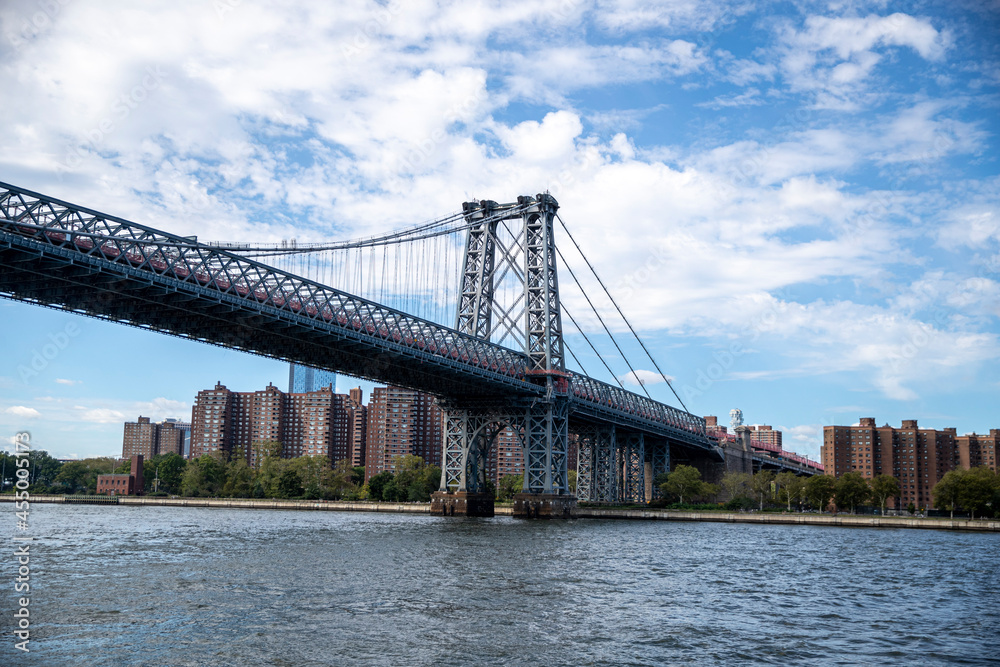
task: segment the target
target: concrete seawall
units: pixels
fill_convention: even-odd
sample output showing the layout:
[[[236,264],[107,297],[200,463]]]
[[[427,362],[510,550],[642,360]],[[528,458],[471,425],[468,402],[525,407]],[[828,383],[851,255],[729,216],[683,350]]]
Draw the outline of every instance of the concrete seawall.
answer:
[[[931,529],[1000,532],[1000,520],[985,520],[945,519],[845,515],[807,514],[750,513],[692,512],[642,509],[578,508],[575,513],[576,518],[714,522],[764,524],[789,524],[829,526]]]
[[[691,521],[760,524],[784,524],[868,528],[899,528],[986,532],[1000,532],[1000,519],[986,520],[949,519],[813,514],[694,512],[651,509],[632,509],[579,507],[574,512],[574,518],[581,519],[653,520],[664,521]],[[119,505],[257,509],[302,510],[430,514],[430,503],[391,503],[256,499],[178,498],[118,496]],[[32,495],[30,503],[64,503],[63,496]],[[494,513],[499,516],[511,516],[513,509],[512,505],[497,505]],[[1,495],[0,500],[13,501],[13,495]]]

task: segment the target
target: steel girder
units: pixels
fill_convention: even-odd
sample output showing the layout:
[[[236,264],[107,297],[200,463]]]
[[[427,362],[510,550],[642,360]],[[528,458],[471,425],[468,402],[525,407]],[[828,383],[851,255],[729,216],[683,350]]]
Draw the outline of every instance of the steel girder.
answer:
[[[552,195],[542,194],[536,197],[535,204],[524,213],[525,251],[526,347],[525,351],[530,360],[530,371],[565,371],[565,366],[553,225],[558,204]],[[518,204],[531,205],[531,197],[518,197]]]
[[[440,491],[482,493],[487,491],[486,473],[491,449],[500,431],[509,426],[521,439],[523,448],[524,432],[524,415],[517,412],[502,413],[494,409],[470,408],[445,405],[443,418],[445,433],[443,444],[443,461]]]
[[[568,403],[565,399],[556,397],[544,402],[539,401],[525,411],[525,471],[522,491],[526,493],[569,494],[568,479]]]
[[[592,490],[591,502],[611,503],[619,501],[617,478],[617,470],[620,466],[616,439],[616,428],[612,426],[597,427],[594,433],[593,448]]]
[[[578,448],[576,496],[581,501],[591,501],[593,497],[593,481],[595,446],[595,441],[597,437],[597,427],[590,425],[576,431],[578,438],[577,442]]]
[[[525,228],[516,240],[524,244],[527,305],[525,354],[339,291],[187,237],[181,237],[5,184],[0,182],[0,292],[9,297],[225,346],[235,346],[252,353],[330,368],[456,398],[491,395],[499,397],[553,396],[552,377],[530,376],[525,369],[563,370],[564,364],[552,221],[559,204],[549,195],[519,198],[518,204],[501,205],[485,219],[523,219]],[[701,418],[578,374],[567,374],[570,413],[677,440],[701,449],[711,450]],[[497,316],[509,326],[520,314],[494,312],[489,328],[497,327]],[[486,318],[478,318],[474,329],[484,333]],[[555,458],[559,460],[563,437],[559,432]],[[481,292],[474,307],[482,309],[486,300]]]
[[[463,210],[468,224],[460,298],[455,327],[458,331],[488,341],[492,332],[492,319],[495,283],[494,278],[496,231],[500,218],[490,214],[499,206],[495,201],[464,202]]]
[[[645,490],[644,478],[645,468],[645,439],[642,433],[629,432],[619,439],[622,449],[622,482],[620,486],[621,492],[621,501],[630,502],[644,502]]]
[[[661,440],[657,440],[649,439],[646,444],[647,451],[650,459],[651,467],[652,493],[652,498],[656,499],[662,496],[659,487],[655,482],[658,475],[670,472],[670,447],[668,442]]]

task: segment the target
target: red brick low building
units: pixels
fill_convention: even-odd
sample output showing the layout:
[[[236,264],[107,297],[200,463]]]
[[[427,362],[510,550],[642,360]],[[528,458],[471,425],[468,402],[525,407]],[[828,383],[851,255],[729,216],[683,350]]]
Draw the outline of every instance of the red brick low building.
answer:
[[[143,495],[144,489],[143,466],[143,455],[133,455],[131,459],[131,472],[127,474],[98,475],[96,494],[101,495]]]

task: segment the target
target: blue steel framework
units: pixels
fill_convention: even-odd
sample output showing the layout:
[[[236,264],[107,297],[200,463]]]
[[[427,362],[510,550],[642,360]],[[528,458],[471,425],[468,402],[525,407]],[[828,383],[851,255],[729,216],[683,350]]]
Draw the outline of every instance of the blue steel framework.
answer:
[[[619,499],[624,460],[615,447],[615,431],[652,437],[720,459],[722,453],[707,438],[704,419],[648,398],[564,369],[552,222],[558,204],[549,196],[525,197],[477,219],[467,211],[468,228],[489,227],[497,220],[517,217],[524,222],[525,352],[516,351],[488,342],[489,317],[463,325],[461,306],[458,325],[466,331],[451,329],[274,268],[223,249],[0,183],[0,296],[74,312],[271,357],[413,388],[439,396],[448,414],[446,432],[456,434],[451,445],[446,444],[443,486],[452,489],[477,483],[498,424],[511,421],[524,440],[527,492],[566,494],[566,432],[571,421],[575,430],[592,426],[604,433],[594,459],[602,498]],[[473,289],[473,307],[483,314],[488,303],[484,269]],[[635,481],[638,446],[631,446],[628,474]]]

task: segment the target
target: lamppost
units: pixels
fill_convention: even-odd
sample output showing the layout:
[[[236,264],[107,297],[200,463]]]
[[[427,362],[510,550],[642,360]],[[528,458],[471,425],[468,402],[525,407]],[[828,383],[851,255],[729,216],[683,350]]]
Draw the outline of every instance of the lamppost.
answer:
[[[159,464],[156,469],[156,473],[154,483],[154,493],[158,493],[158,474]]]

